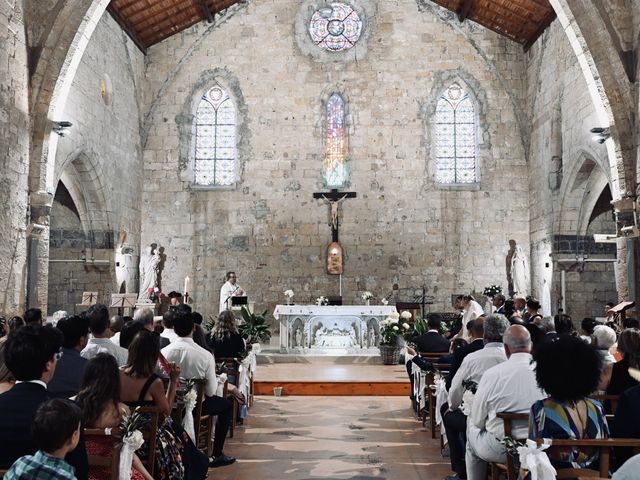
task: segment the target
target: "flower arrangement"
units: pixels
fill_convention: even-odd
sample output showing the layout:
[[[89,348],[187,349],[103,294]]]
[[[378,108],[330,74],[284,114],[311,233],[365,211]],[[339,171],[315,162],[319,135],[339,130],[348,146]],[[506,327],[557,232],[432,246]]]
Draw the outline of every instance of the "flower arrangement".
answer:
[[[390,303],[389,302],[386,298],[382,298],[381,301],[382,305],[386,306]]]
[[[490,285],[490,286],[485,288],[483,292],[483,295],[487,297],[492,298],[497,295],[502,293],[502,291],[503,291],[501,286],[494,285]]]
[[[294,296],[294,292],[292,289],[288,289],[284,291],[284,294],[287,298],[287,305],[291,305],[292,301],[292,299]]]
[[[373,294],[369,291],[364,291],[361,295],[362,300],[367,301],[367,300],[371,300],[373,298]]]
[[[317,298],[316,299],[316,305],[321,306],[326,305],[328,304],[328,300],[326,297],[322,296],[321,296]]]
[[[158,301],[162,294],[161,290],[157,287],[150,287],[148,290],[149,294],[149,298],[151,302],[154,302]]]
[[[398,337],[409,331],[410,327],[408,323],[400,321],[400,314],[393,312],[384,320],[380,321],[380,336],[381,338],[380,345],[396,346],[398,343]]]
[[[119,471],[119,478],[126,478],[130,475],[134,452],[143,446],[144,440],[143,435],[140,429],[145,424],[145,419],[139,411],[139,407],[129,415],[123,416],[120,426],[121,449],[118,469]]]
[[[406,310],[401,312],[400,317],[401,318],[405,320],[410,320],[412,317],[412,313]]]

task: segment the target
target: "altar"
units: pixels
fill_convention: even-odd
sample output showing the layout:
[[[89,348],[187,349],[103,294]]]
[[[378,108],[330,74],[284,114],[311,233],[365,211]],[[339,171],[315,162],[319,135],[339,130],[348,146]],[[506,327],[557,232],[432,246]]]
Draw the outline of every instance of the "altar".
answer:
[[[353,353],[377,353],[380,340],[380,321],[384,320],[389,314],[396,311],[395,306],[327,306],[305,305],[277,305],[273,314],[274,318],[279,322],[280,330],[280,352],[285,353],[296,353],[338,355]]]

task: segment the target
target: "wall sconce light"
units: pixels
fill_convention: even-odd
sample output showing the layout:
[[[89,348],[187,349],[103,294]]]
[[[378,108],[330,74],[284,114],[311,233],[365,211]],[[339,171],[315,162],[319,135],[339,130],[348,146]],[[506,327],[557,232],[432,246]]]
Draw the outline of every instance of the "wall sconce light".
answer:
[[[602,144],[611,137],[610,133],[609,128],[605,128],[597,127],[593,128],[589,131],[593,134],[592,140],[600,144]]]
[[[67,121],[61,121],[57,122],[54,122],[54,126],[53,131],[57,134],[62,137],[64,137],[70,134],[71,128],[73,124],[71,122]]]

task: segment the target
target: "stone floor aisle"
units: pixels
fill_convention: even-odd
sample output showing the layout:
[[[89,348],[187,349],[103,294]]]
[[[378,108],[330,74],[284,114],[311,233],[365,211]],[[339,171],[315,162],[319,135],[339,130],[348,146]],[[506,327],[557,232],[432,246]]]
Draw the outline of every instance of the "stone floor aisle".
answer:
[[[429,432],[413,417],[407,397],[270,397],[257,397],[246,425],[237,429],[235,437],[226,441],[225,452],[239,459],[233,466],[210,470],[209,479],[224,480],[284,479],[387,479],[391,480],[440,479],[450,472],[448,461],[439,455],[439,440],[431,440]]]

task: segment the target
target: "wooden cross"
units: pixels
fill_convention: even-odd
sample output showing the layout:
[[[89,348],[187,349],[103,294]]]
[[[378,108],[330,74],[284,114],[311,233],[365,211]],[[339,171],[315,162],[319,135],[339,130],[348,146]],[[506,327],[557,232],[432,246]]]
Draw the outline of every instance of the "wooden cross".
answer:
[[[313,199],[323,199],[329,203],[330,207],[332,234],[332,242],[339,242],[339,220],[338,205],[344,200],[348,198],[356,198],[356,192],[341,192],[336,189],[333,189],[329,192],[317,192],[313,193]]]

